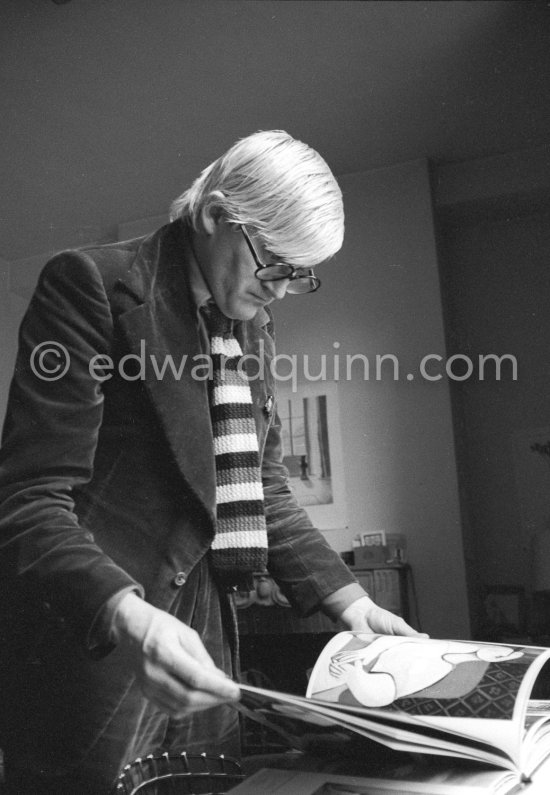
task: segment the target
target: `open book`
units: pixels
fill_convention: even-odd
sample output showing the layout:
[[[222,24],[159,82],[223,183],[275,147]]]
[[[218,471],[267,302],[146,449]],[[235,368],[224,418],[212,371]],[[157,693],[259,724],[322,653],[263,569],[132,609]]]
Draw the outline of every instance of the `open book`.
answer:
[[[484,791],[509,792],[517,784],[527,781],[550,754],[550,701],[530,701],[536,681],[542,682],[541,669],[550,659],[550,648],[463,641],[374,635],[342,631],[332,638],[322,652],[313,669],[305,698],[242,685],[242,700],[239,708],[247,715],[284,734],[290,746],[300,749],[314,737],[320,740],[363,737],[397,751],[468,760],[476,774],[488,773],[483,780],[491,785]],[[439,792],[426,786],[408,791]],[[395,791],[405,792],[402,782]],[[457,763],[459,769],[464,773],[464,763]]]

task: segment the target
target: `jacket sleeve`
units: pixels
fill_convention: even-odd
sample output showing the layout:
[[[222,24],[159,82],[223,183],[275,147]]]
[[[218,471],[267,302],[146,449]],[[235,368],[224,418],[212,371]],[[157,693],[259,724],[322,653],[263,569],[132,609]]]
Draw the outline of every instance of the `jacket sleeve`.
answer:
[[[276,417],[268,432],[264,453],[262,473],[264,488],[264,496],[269,543],[268,568],[293,606],[305,616],[318,610],[326,597],[347,586],[353,586],[347,591],[350,595],[346,603],[362,596],[364,592],[348,568],[319,531],[313,525],[304,509],[298,506],[288,482],[288,471],[282,462],[283,458],[279,419]]]
[[[92,478],[94,457],[103,410],[103,398],[100,381],[90,373],[90,362],[96,354],[109,355],[112,349],[113,326],[109,305],[101,277],[92,259],[83,252],[65,252],[52,259],[45,267],[20,329],[18,356],[11,386],[0,454],[0,562],[5,583],[16,583],[35,593],[71,623],[83,642],[101,608],[112,595],[129,586],[142,593],[141,587],[96,545],[90,532],[78,523],[72,491]]]

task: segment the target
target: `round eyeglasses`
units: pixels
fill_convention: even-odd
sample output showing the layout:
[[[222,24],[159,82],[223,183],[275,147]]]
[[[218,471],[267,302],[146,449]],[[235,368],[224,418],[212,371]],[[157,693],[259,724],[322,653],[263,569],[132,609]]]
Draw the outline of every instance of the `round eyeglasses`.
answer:
[[[287,292],[291,294],[302,294],[314,292],[321,286],[321,282],[319,278],[315,276],[311,268],[296,268],[288,263],[280,262],[275,262],[268,265],[261,262],[246,229],[243,225],[239,225],[243,235],[257,267],[254,275],[261,281],[278,281],[288,279]]]

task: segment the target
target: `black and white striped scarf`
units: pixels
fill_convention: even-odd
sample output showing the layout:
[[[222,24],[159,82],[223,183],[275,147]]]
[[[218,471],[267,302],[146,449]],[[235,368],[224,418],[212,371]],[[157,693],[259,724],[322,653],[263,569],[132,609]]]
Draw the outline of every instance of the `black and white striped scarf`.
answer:
[[[210,401],[216,472],[216,501],[217,509],[216,532],[211,548],[212,559],[215,569],[227,576],[265,571],[267,561],[267,535],[257,433],[252,408],[252,398],[249,382],[238,368],[243,352],[232,330],[233,323],[214,305],[208,305],[205,311],[206,320],[210,335],[210,352],[212,360],[212,379],[210,387]]]

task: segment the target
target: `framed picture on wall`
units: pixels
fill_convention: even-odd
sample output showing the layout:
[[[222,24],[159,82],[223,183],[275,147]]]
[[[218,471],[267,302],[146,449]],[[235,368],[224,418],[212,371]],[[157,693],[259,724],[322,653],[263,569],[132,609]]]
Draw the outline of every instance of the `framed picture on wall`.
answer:
[[[289,471],[290,482],[299,504],[306,510],[313,523],[321,529],[341,528],[347,525],[345,489],[337,385],[333,382],[300,385],[295,392],[284,383],[277,386],[277,410],[280,418],[284,452],[284,462]]]
[[[361,537],[362,545],[368,547],[381,547],[386,545],[386,533],[382,530],[376,531],[363,533]]]

